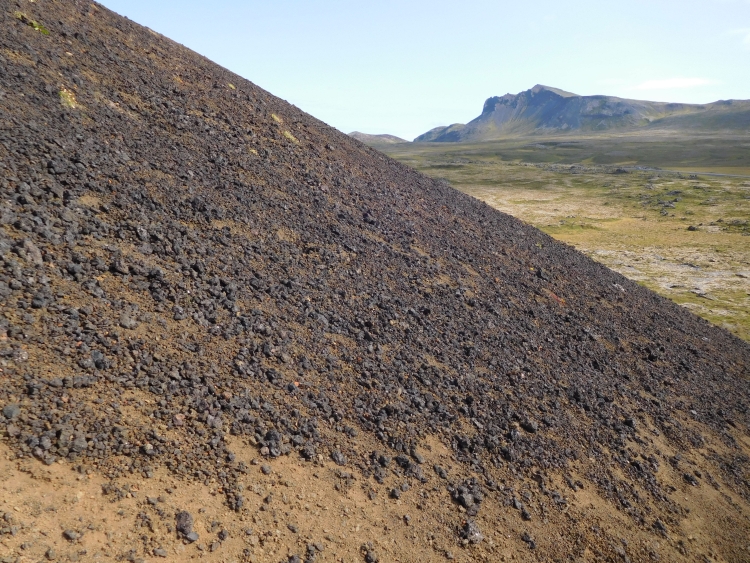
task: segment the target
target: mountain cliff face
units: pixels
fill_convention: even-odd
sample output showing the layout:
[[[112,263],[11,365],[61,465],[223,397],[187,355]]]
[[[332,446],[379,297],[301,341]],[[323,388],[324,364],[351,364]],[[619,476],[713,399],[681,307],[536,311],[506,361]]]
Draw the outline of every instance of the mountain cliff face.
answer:
[[[1,560],[137,560],[297,562],[346,561],[650,560],[745,559],[749,509],[748,450],[750,346],[507,214],[383,156],[209,60],[90,1],[0,2],[0,502]]]
[[[508,94],[486,100],[481,115],[467,124],[456,124],[446,127],[438,127],[416,138],[414,142],[456,142],[489,140],[505,136],[575,132],[584,133],[614,130],[634,130],[640,128],[670,128],[708,130],[729,130],[737,132],[750,132],[750,101],[729,101],[700,105],[654,102],[625,99],[602,95],[580,96],[554,88],[537,85],[530,89],[515,95]]]

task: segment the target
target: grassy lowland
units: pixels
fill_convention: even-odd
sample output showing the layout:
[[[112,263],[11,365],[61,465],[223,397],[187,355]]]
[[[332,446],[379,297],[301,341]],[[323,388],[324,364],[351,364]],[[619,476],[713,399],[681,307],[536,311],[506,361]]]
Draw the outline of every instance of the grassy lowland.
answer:
[[[411,143],[377,148],[433,177],[443,178],[459,189],[528,222],[552,236],[575,246],[592,258],[684,306],[746,340],[750,340],[750,139],[744,138],[649,136],[526,138],[479,143]]]

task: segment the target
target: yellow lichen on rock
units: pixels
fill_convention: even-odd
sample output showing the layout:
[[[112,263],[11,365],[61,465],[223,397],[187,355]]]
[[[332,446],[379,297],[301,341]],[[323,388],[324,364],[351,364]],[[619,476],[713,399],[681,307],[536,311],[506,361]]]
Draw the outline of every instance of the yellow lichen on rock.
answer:
[[[75,109],[79,106],[74,93],[66,88],[62,88],[59,93],[60,99],[63,106],[73,109]]]

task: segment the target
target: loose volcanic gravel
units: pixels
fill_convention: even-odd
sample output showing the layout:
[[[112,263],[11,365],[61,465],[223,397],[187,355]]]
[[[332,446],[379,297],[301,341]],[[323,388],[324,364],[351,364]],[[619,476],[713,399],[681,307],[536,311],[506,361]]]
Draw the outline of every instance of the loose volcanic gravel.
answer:
[[[391,160],[198,55],[93,3],[68,1],[0,3],[0,405],[0,428],[17,458],[90,467],[109,479],[135,474],[147,478],[163,467],[182,480],[219,485],[227,506],[241,514],[247,498],[237,481],[250,470],[226,444],[231,434],[252,444],[267,476],[273,460],[287,455],[316,464],[327,462],[376,484],[396,475],[383,495],[397,499],[416,484],[438,479],[445,496],[445,510],[465,514],[464,523],[452,531],[457,549],[482,542],[487,533],[473,518],[498,502],[527,521],[548,517],[537,508],[564,513],[566,501],[550,480],[562,474],[571,491],[590,487],[639,528],[660,537],[677,529],[686,513],[673,498],[659,467],[673,464],[688,486],[722,486],[740,504],[728,527],[748,534],[749,468],[750,346],[514,218]],[[449,446],[460,471],[424,463],[429,438]],[[704,455],[703,471],[661,454],[655,439],[673,450]],[[186,541],[198,541],[189,512],[167,515]],[[742,542],[721,548],[727,561],[748,557]],[[560,539],[559,555],[573,554],[575,539]],[[379,561],[378,549],[364,545],[361,560]],[[512,482],[536,482],[535,489],[512,488]],[[360,448],[362,434],[377,447]],[[616,559],[620,546],[602,552]],[[126,494],[113,484],[107,495]]]

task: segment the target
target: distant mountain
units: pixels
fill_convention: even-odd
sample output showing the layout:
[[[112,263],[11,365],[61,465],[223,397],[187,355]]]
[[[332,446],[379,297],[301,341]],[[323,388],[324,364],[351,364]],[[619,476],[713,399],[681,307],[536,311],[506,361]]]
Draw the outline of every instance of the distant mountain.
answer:
[[[354,131],[354,132],[349,133],[349,136],[369,145],[386,144],[405,143],[410,141],[395,136],[386,134],[374,135]]]
[[[736,133],[750,133],[750,100],[738,100],[720,101],[704,105],[641,101],[602,95],[582,96],[551,87],[537,85],[530,89],[515,95],[507,94],[501,97],[491,97],[486,101],[481,115],[467,124],[455,124],[433,129],[416,138],[414,142],[464,142],[489,140],[509,136],[519,136],[533,134],[556,134],[568,132],[598,132],[612,130],[635,130],[644,128],[699,131],[730,131]]]

